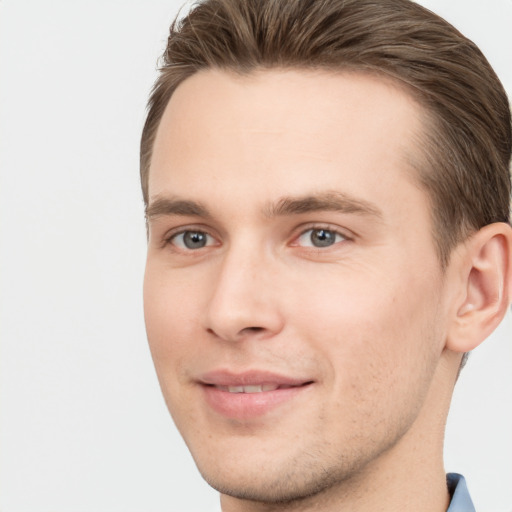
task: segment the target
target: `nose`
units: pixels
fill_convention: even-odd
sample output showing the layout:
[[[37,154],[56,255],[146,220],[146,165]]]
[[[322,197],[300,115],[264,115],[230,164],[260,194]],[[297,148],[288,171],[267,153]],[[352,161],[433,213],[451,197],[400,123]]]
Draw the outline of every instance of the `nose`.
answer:
[[[267,339],[277,334],[282,330],[284,322],[281,310],[279,306],[279,296],[276,280],[278,276],[277,265],[259,251],[251,251],[249,247],[243,248],[231,248],[217,268],[218,272],[214,280],[213,291],[206,309],[205,326],[208,332],[223,340],[230,341],[240,341],[247,338],[256,339]]]

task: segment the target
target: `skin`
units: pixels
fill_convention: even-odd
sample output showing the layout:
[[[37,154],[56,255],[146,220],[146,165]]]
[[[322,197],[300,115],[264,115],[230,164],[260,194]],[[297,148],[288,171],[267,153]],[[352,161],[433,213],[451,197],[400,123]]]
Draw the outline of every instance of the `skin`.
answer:
[[[224,512],[271,510],[444,511],[449,502],[442,459],[443,430],[463,345],[449,349],[454,317],[468,298],[466,278],[471,264],[465,250],[458,251],[443,274],[434,245],[428,196],[417,185],[407,156],[420,150],[414,144],[422,135],[421,108],[394,82],[368,75],[297,70],[258,71],[243,77],[210,69],[192,76],[178,87],[167,107],[157,134],[149,177],[149,239],[144,291],[145,314],[149,345],[166,403],[204,478],[220,492]],[[313,382],[289,401],[258,417],[228,418],[211,409],[206,401],[199,377],[217,368],[239,373],[254,368]],[[320,208],[305,212],[275,211],[284,198],[328,198]],[[178,211],[169,207],[169,199],[199,203],[205,211]],[[184,243],[184,232],[203,234],[207,245],[190,249]],[[328,231],[333,245],[313,247],[320,228]],[[345,202],[342,209],[332,210],[333,197],[338,204],[341,194]]]

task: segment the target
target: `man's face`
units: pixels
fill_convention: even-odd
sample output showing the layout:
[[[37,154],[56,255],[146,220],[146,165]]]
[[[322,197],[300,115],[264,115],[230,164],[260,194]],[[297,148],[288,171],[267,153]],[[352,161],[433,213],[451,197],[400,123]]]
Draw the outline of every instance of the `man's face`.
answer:
[[[273,70],[242,77],[218,71],[199,72],[179,86],[168,105],[157,134],[149,180],[149,243],[144,295],[148,337],[161,387],[170,411],[205,479],[224,493],[266,501],[304,496],[374,468],[405,439],[429,403],[428,392],[443,349],[445,287],[433,242],[428,197],[417,186],[406,155],[417,151],[413,143],[421,133],[420,108],[402,90],[383,79],[359,74]]]

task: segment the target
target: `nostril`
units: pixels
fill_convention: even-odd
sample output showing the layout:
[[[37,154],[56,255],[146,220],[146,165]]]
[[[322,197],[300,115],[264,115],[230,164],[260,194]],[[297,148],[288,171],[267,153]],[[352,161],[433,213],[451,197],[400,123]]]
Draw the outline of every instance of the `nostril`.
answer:
[[[255,334],[266,331],[264,327],[246,327],[248,328],[243,328],[238,334],[237,336],[245,334]],[[208,334],[213,334],[211,335],[219,336],[218,335],[214,329],[210,328],[207,329]]]

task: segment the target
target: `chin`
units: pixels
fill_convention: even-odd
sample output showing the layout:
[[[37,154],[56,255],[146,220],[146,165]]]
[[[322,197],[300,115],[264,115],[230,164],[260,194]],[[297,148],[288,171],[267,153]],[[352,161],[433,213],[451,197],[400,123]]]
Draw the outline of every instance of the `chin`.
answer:
[[[331,474],[327,479],[324,471],[320,475],[308,474],[307,480],[295,473],[284,473],[276,478],[261,477],[250,480],[246,478],[241,479],[237,477],[229,476],[202,474],[207,483],[223,495],[229,496],[237,499],[270,504],[300,502],[324,492],[331,487],[340,482]]]
[[[332,492],[338,493],[343,492],[343,482],[348,481],[360,473],[368,461],[356,456],[356,461],[350,457],[332,457],[332,454],[314,453],[303,449],[300,453],[283,459],[276,454],[272,457],[267,454],[263,457],[242,457],[239,451],[234,451],[231,456],[217,457],[213,460],[196,460],[200,473],[208,484],[222,494],[238,499],[270,504],[301,502],[320,494],[328,495]]]

